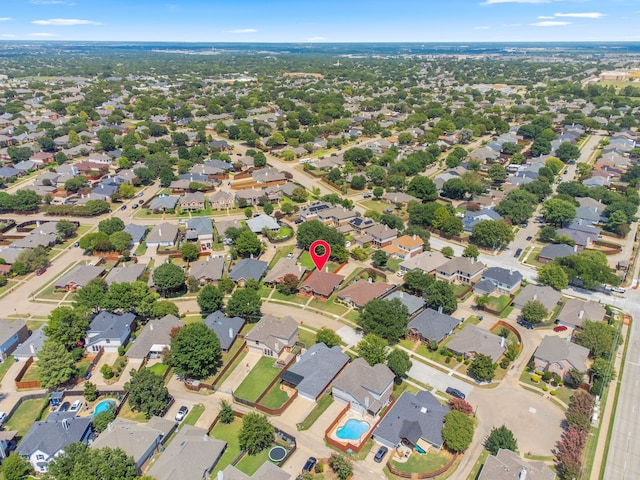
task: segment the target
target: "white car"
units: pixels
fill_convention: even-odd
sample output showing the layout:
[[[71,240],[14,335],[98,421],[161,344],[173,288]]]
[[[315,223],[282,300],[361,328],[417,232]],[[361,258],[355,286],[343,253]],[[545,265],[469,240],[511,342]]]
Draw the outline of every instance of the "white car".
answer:
[[[69,412],[79,412],[83,405],[83,402],[80,400],[75,400],[69,409]]]
[[[175,420],[178,421],[178,422],[183,420],[188,412],[188,408],[184,405],[180,407],[175,417]]]

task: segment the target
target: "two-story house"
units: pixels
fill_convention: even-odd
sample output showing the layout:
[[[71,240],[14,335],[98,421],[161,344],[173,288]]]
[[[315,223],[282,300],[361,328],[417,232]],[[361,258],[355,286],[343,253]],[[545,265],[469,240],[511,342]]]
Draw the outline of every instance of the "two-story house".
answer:
[[[15,349],[29,337],[29,332],[25,321],[21,319],[12,320],[2,319],[0,317],[0,361],[4,361]]]
[[[391,245],[393,241],[397,238],[397,229],[393,228],[390,228],[386,225],[378,224],[373,226],[366,230],[366,234],[371,237],[371,246],[375,248],[382,248]]]
[[[85,348],[90,352],[98,352],[102,347],[107,352],[118,352],[118,347],[125,346],[134,327],[135,317],[133,313],[128,312],[121,315],[105,311],[102,311],[94,318],[89,326],[85,343]]]
[[[334,399],[350,404],[351,408],[358,412],[376,415],[389,403],[395,376],[391,370],[384,364],[369,365],[361,356],[352,361],[338,376],[333,383],[332,392]]]
[[[439,280],[443,280],[449,283],[457,282],[463,284],[473,285],[480,280],[485,266],[482,262],[475,261],[471,258],[465,257],[457,257],[450,260],[436,268],[436,278]]]
[[[298,324],[292,317],[288,316],[280,318],[268,314],[264,316],[246,336],[246,340],[249,351],[276,358],[284,351],[290,351],[294,345],[298,338]]]
[[[424,248],[424,241],[416,235],[404,235],[393,240],[390,245],[382,248],[391,258],[396,258],[404,260],[416,256],[422,252]]]
[[[544,337],[533,356],[536,369],[544,372],[549,371],[560,376],[564,380],[568,380],[570,370],[575,369],[582,372],[587,370],[586,364],[589,353],[589,349],[579,345],[572,343],[568,340],[554,335]]]

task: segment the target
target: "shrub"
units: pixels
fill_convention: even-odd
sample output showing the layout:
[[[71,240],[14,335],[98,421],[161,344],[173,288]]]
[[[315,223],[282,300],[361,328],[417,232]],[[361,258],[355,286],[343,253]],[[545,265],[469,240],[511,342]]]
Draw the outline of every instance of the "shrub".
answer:
[[[456,358],[456,359],[458,362],[462,362],[463,358],[461,355],[458,355]]]
[[[542,388],[543,391],[546,392],[547,392],[549,388],[548,387],[547,385],[543,385]]]
[[[540,381],[540,377],[539,376],[534,374],[534,375],[531,376],[531,381],[535,383],[538,383]]]
[[[118,355],[120,356],[124,356],[125,352],[125,347],[123,346],[119,346],[118,349]]]
[[[552,372],[548,371],[545,371],[542,376],[542,380],[547,383],[553,378],[553,376]]]
[[[83,395],[85,399],[89,402],[91,402],[95,401],[98,396],[98,391],[96,385],[90,382],[86,382],[84,386]]]
[[[557,394],[557,390],[553,390],[549,392],[551,394],[549,395],[556,396]]]
[[[451,362],[451,357],[447,356],[445,359],[445,363],[447,363],[447,364]]]
[[[100,371],[103,376],[104,379],[107,380],[113,378],[114,374],[112,367],[106,364],[101,367]]]
[[[500,363],[500,367],[503,369],[507,369],[510,363],[510,361],[506,358],[504,358]]]
[[[463,363],[465,364],[463,365],[468,365],[470,364],[470,360],[469,359],[465,359]]]

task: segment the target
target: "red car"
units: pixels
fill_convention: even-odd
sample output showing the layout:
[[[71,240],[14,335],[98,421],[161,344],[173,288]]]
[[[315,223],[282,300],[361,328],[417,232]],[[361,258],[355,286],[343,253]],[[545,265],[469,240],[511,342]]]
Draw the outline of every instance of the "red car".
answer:
[[[567,330],[567,327],[562,325],[558,325],[553,329],[555,333],[556,332],[561,332]]]
[[[45,268],[47,267],[43,267],[36,271],[36,275],[39,276],[45,273],[47,269]]]

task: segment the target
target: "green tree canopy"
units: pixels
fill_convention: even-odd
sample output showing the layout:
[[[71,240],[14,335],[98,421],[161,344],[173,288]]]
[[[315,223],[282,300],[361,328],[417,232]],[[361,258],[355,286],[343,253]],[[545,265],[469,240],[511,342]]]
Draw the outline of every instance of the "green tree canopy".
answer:
[[[368,302],[365,305],[360,316],[359,322],[366,334],[373,333],[392,344],[397,343],[406,333],[408,321],[408,312],[407,307],[396,298],[392,300],[374,299]]]
[[[316,336],[316,343],[324,343],[327,347],[331,348],[334,346],[340,345],[341,339],[339,335],[334,331],[327,327],[323,327],[317,331]],[[308,349],[311,346],[307,346]]]
[[[222,308],[224,295],[222,291],[215,285],[205,285],[198,294],[197,301],[200,308],[203,314],[214,312]]]
[[[476,354],[469,368],[469,372],[472,376],[480,381],[489,381],[493,379],[497,365],[493,363],[492,358],[486,355],[482,354]]]
[[[410,359],[409,354],[402,350],[397,349],[393,349],[387,357],[387,365],[397,378],[406,378],[408,372],[412,366],[412,362]]]
[[[472,442],[474,431],[474,420],[460,411],[452,411],[444,416],[444,426],[442,430],[442,437],[446,447],[453,452],[465,452]]]
[[[198,259],[199,249],[197,245],[193,243],[185,242],[181,247],[181,256],[183,261],[190,262],[194,261]]]
[[[143,368],[137,371],[131,370],[131,380],[124,384],[124,390],[129,392],[128,400],[132,410],[142,412],[147,419],[155,415],[159,415],[164,410],[168,403],[169,399],[169,393],[161,376],[157,375],[147,368]]]
[[[431,283],[427,288],[426,293],[427,297],[426,302],[428,307],[437,310],[441,307],[444,314],[452,314],[457,308],[457,300],[452,285],[445,281],[438,280]]]
[[[576,215],[576,209],[575,205],[567,201],[557,198],[553,198],[544,202],[542,210],[543,215],[546,222],[552,224],[560,226],[564,223],[573,220]]]
[[[568,283],[568,278],[567,274],[561,266],[553,263],[551,263],[542,267],[538,272],[538,280],[541,284],[548,285],[559,291],[567,287]]]
[[[221,363],[220,341],[215,333],[203,323],[189,323],[178,331],[171,341],[170,362],[179,376],[197,379],[203,379],[215,373]]]
[[[523,307],[521,312],[523,320],[526,322],[536,324],[542,322],[546,318],[549,313],[544,305],[538,300],[529,300]]]
[[[169,263],[165,263],[157,267],[153,272],[153,280],[157,289],[165,295],[170,292],[178,290],[184,287],[185,283],[185,277],[184,270],[177,265]]]
[[[261,316],[261,307],[262,301],[257,291],[250,288],[238,288],[233,293],[227,304],[225,311],[230,316],[239,316],[254,322]]]
[[[48,389],[53,389],[63,384],[75,376],[77,372],[73,355],[61,344],[53,340],[49,339],[43,345],[38,354],[38,360],[35,362],[38,367],[38,379],[42,387]]]
[[[494,248],[503,247],[509,244],[514,238],[514,234],[512,229],[507,223],[502,220],[484,220],[477,223],[473,226],[471,238],[478,245],[488,248]]]
[[[496,428],[494,427],[491,431],[485,442],[485,447],[492,455],[496,455],[500,449],[506,449],[517,453],[517,442],[512,431],[508,429],[504,424],[500,427]]]
[[[239,444],[241,449],[246,450],[249,455],[254,455],[270,447],[274,441],[274,429],[265,415],[257,413],[247,413],[242,420],[242,427],[238,435]]]
[[[388,345],[387,341],[374,334],[370,333],[365,336],[358,344],[355,351],[370,365],[375,365],[379,363],[385,363],[387,355],[386,352]]]
[[[90,322],[89,318],[71,307],[63,306],[58,307],[51,311],[48,324],[44,326],[44,332],[50,340],[60,344],[69,350],[85,338],[86,332]]]
[[[134,480],[137,475],[135,462],[132,457],[128,457],[122,449],[112,449],[107,447],[99,449],[90,448],[82,442],[76,442],[65,447],[63,454],[56,457],[54,461],[50,463],[46,478],[54,480],[85,480],[90,479],[111,480]]]
[[[609,358],[615,348],[617,348],[617,331],[615,327],[601,321],[592,321],[587,319],[583,321],[580,329],[574,335],[576,343],[590,350],[590,355],[594,358]]]
[[[110,235],[116,232],[124,230],[125,226],[123,220],[117,217],[111,217],[100,221],[98,225],[98,231],[107,234],[105,235]]]
[[[264,250],[264,246],[256,234],[248,230],[244,230],[238,237],[235,242],[235,249],[239,256],[243,257],[258,256]]]

